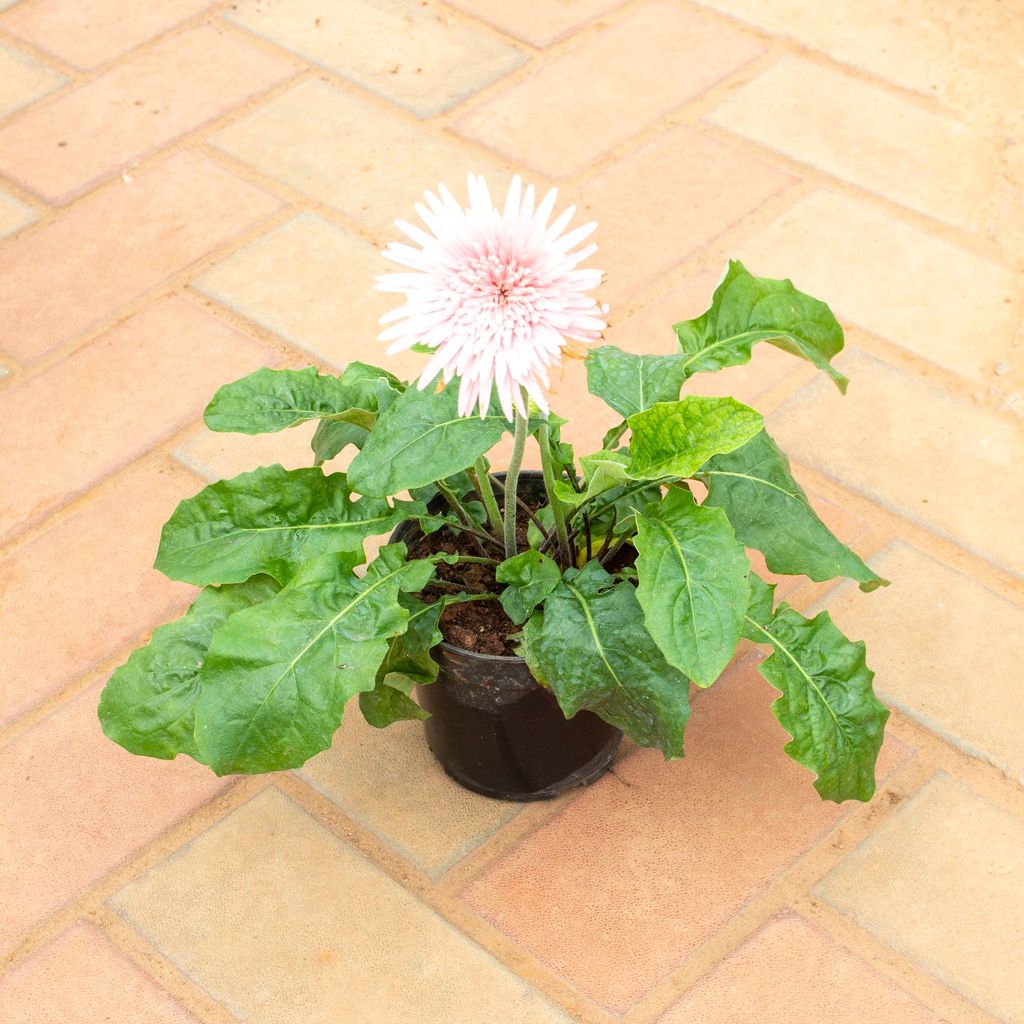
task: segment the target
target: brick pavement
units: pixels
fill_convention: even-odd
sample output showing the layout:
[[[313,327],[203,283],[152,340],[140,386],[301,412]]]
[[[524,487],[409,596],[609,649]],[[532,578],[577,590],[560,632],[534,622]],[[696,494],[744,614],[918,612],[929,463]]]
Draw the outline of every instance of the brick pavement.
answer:
[[[1024,710],[1018,676],[1024,655],[1024,354],[1021,325],[1024,228],[1024,3],[939,0],[703,0],[0,0],[0,792],[0,1019],[6,1024],[140,1020],[159,1022],[565,1022],[643,1024],[810,1021],[904,1024],[1024,1022]],[[637,352],[671,348],[670,323],[700,312],[728,255],[827,299],[848,328],[848,398],[772,349],[696,387],[731,391],[763,410],[820,510],[895,585],[868,597],[839,586],[790,585],[786,598],[803,609],[828,607],[849,633],[867,638],[879,692],[894,709],[871,805],[820,805],[804,771],[781,756],[782,736],[748,654],[697,702],[685,762],[631,750],[597,786],[545,805],[503,806],[453,788],[410,723],[377,734],[352,716],[335,747],[295,773],[220,781],[190,763],[135,760],[100,735],[95,699],[111,668],[190,596],[148,568],[168,509],[209,480],[273,461],[303,465],[310,431],[248,439],[206,432],[200,410],[218,384],[259,367],[382,361],[375,320],[393,301],[370,290],[393,220],[438,179],[458,187],[467,170],[483,171],[499,188],[517,170],[597,218],[613,342]],[[603,420],[574,361],[555,383],[555,408],[573,406],[577,446],[597,443]]]

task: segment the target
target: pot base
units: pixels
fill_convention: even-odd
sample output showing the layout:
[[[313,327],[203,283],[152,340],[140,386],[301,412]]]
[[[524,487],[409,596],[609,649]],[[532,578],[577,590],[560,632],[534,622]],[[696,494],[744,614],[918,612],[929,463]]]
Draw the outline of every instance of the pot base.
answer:
[[[445,763],[431,747],[432,752],[447,775],[465,789],[493,799],[514,802],[530,802],[552,799],[572,788],[589,786],[597,781],[608,771],[621,745],[622,737],[621,733],[612,736],[604,748],[595,755],[590,761],[559,781],[542,789],[526,792],[512,792],[490,788],[461,773],[456,769]]]
[[[581,711],[567,721],[551,692],[538,686],[521,658],[487,658],[441,645],[434,650],[441,669],[437,683],[416,688],[419,702],[431,715],[423,724],[429,747],[448,775],[466,789],[492,798],[520,802],[550,799],[572,787],[591,783],[607,770],[621,742],[622,733],[588,711]]]

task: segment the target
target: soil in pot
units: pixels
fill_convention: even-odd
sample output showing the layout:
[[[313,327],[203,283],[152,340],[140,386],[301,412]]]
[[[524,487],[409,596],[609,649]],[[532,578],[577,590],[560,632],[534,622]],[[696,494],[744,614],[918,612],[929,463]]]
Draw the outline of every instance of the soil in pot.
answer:
[[[470,603],[449,605],[442,614],[439,627],[446,642],[464,650],[497,656],[511,656],[515,654],[514,644],[508,639],[521,628],[512,623],[498,601],[475,601]],[[496,581],[494,567],[474,563],[451,565],[439,563],[435,575],[454,586],[432,585],[420,596],[429,602],[445,594],[461,591],[499,593],[504,587]],[[409,558],[422,558],[439,552],[470,555],[481,555],[470,536],[444,528],[432,534],[419,537],[409,544]],[[518,541],[522,550],[526,548],[527,513],[520,508],[517,521]],[[488,557],[502,558],[500,551],[487,548]]]

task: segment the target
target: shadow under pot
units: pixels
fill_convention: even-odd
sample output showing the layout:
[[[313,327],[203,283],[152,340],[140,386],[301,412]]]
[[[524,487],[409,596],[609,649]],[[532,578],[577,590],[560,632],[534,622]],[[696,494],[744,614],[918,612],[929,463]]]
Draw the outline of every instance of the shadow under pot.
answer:
[[[595,782],[609,767],[622,741],[622,732],[587,710],[567,720],[552,693],[536,681],[522,657],[498,656],[474,652],[443,642],[432,651],[440,670],[435,683],[415,688],[417,700],[431,716],[424,722],[427,744],[448,775],[465,788],[492,798],[513,801],[548,800],[571,788]],[[518,494],[526,500],[544,500],[542,473],[526,470],[520,474]],[[414,542],[422,535],[416,523],[405,522],[392,534],[392,541]],[[444,498],[437,498],[428,505],[432,513],[445,508]]]

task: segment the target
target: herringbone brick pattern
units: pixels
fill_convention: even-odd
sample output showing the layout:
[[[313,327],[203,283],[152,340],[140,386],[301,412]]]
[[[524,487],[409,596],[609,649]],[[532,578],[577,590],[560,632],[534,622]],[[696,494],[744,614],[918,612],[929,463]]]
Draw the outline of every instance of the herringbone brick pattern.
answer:
[[[1024,1022],[1024,640],[1024,350],[1021,346],[1024,194],[1024,2],[940,0],[274,0],[0,0],[0,970],[0,1019],[6,1024],[101,1021],[411,1024],[502,1021],[655,1024],[800,1021],[903,1024]],[[893,709],[872,804],[820,805],[803,770],[785,759],[767,688],[746,656],[697,701],[684,762],[633,750],[594,788],[539,807],[495,804],[449,784],[410,723],[377,734],[352,715],[334,747],[297,773],[219,781],[190,763],[135,760],[102,737],[94,712],[101,683],[150,630],[185,607],[190,592],[149,569],[161,524],[175,503],[210,480],[269,462],[308,463],[308,431],[256,439],[207,433],[200,412],[215,387],[258,367],[383,361],[375,322],[391,301],[370,289],[392,221],[439,180],[458,188],[467,170],[484,172],[499,191],[516,170],[597,218],[613,342],[637,352],[671,347],[670,323],[700,312],[728,255],[830,301],[848,329],[848,398],[772,349],[697,386],[762,408],[823,515],[895,584],[869,597],[840,586],[789,585],[786,599],[805,609],[827,606],[851,634],[867,639],[879,691]],[[573,360],[556,383],[555,407],[572,411],[577,450],[599,442],[603,421]]]

